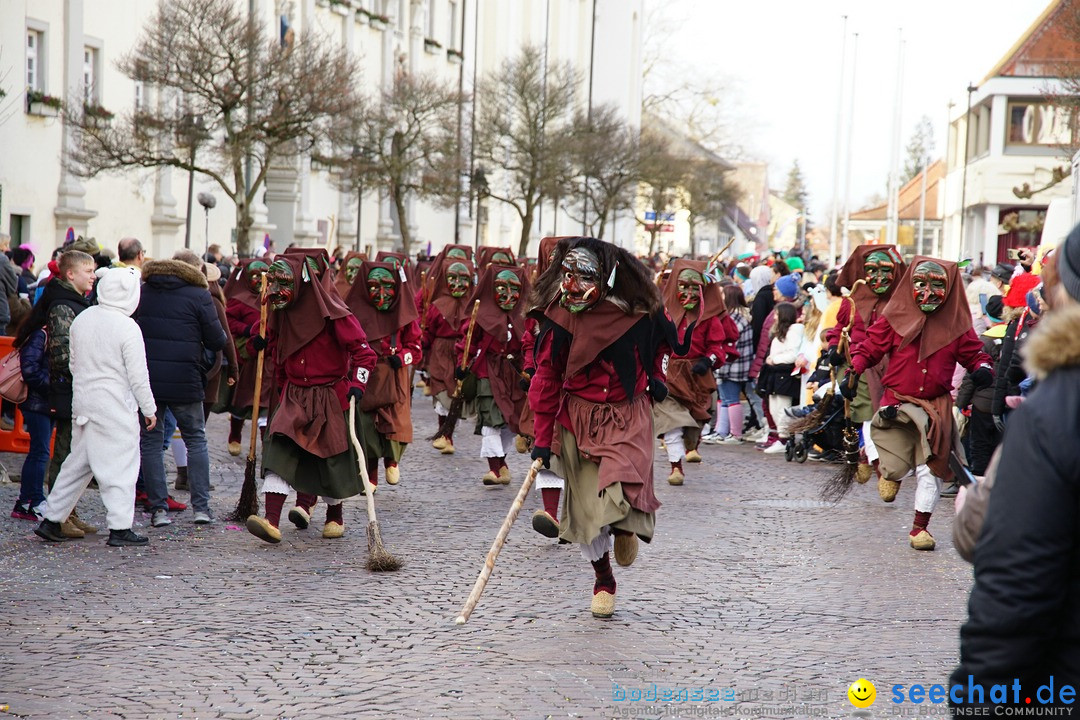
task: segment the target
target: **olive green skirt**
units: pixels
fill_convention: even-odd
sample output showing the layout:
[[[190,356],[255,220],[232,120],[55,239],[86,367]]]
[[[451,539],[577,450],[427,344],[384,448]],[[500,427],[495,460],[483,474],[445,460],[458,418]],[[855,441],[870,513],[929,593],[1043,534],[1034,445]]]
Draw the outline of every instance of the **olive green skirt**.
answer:
[[[290,438],[281,434],[269,434],[265,441],[263,451],[263,473],[270,471],[280,476],[297,491],[337,499],[349,498],[360,494],[362,487],[357,456],[350,441],[346,451],[326,458],[319,457],[301,448]],[[347,413],[344,421],[348,423]]]
[[[395,463],[399,462],[408,443],[388,439],[377,431],[375,425],[375,412],[360,412],[358,420],[359,428],[358,435],[362,449],[369,463],[374,459],[385,459]]]
[[[477,393],[475,401],[477,418],[475,429],[475,434],[480,436],[482,427],[500,428],[508,424],[495,400],[489,378],[480,378],[477,383]]]

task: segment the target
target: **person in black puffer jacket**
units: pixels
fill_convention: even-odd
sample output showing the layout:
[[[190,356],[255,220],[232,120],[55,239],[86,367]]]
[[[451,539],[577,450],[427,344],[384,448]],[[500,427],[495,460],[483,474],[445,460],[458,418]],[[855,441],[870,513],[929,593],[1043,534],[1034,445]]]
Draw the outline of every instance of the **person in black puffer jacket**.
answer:
[[[1024,350],[1028,367],[1040,381],[1034,392],[1013,412],[1007,426],[983,525],[974,550],[974,583],[968,602],[969,618],[960,631],[960,664],[951,675],[951,684],[965,687],[961,700],[969,711],[967,687],[978,683],[985,691],[974,694],[974,705],[990,706],[992,685],[1009,685],[1005,703],[1027,708],[1041,686],[1053,684],[1050,698],[1040,689],[1038,701],[1056,707],[1072,705],[1073,699],[1060,693],[1063,688],[1080,684],[1080,445],[1074,440],[1080,409],[1080,227],[1076,227],[1055,255],[1060,285],[1048,284],[1046,294],[1053,308],[1032,333]],[[1017,681],[1021,688],[1017,694],[1011,689]]]
[[[163,459],[163,421],[166,410],[171,410],[188,450],[188,480],[196,523],[211,522],[209,507],[209,464],[202,402],[204,398],[207,373],[214,363],[216,353],[224,348],[226,337],[209,293],[207,281],[199,266],[174,259],[148,262],[143,265],[143,284],[137,317],[144,338],[151,386],[157,407],[158,422],[154,429],[142,432],[141,449],[142,470],[153,526],[159,527],[170,523],[167,513],[168,490]],[[197,256],[188,252],[193,262],[202,265]]]

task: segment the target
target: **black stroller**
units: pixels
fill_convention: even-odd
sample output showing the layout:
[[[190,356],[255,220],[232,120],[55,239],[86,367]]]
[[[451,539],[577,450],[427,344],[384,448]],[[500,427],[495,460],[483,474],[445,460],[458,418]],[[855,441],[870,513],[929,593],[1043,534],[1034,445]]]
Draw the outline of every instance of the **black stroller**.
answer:
[[[813,412],[805,418],[792,425],[791,434],[787,441],[785,449],[785,459],[789,462],[794,461],[803,464],[807,459],[810,451],[815,445],[821,448],[823,454],[827,458],[835,456],[838,460],[843,449],[844,399],[838,392],[821,398]],[[831,401],[827,407],[822,406],[831,396]]]

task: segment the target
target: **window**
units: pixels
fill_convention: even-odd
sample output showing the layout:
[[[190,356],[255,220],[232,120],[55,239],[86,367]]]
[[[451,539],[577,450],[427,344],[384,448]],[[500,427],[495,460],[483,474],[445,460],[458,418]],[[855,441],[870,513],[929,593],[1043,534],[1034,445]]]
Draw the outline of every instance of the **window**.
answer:
[[[449,40],[447,47],[454,50],[460,50],[460,28],[458,12],[459,10],[459,4],[455,0],[451,0],[449,7]]]
[[[427,32],[426,37],[437,40],[436,31],[436,0],[428,0],[427,19]]]
[[[97,65],[99,54],[97,49],[90,47],[85,47],[83,61],[83,100],[86,105],[97,105],[99,96],[97,85]]]
[[[26,66],[26,85],[30,90],[43,91],[44,75],[42,65],[44,54],[43,32],[35,30],[27,30]]]
[[[136,113],[142,111],[144,102],[144,83],[140,80],[136,80],[134,84],[134,109]]]

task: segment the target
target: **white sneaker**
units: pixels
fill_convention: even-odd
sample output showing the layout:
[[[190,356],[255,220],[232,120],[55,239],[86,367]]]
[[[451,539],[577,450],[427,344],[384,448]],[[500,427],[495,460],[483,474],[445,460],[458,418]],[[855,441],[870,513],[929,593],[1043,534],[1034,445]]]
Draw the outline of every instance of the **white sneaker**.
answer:
[[[199,511],[194,512],[193,523],[203,525],[212,523],[213,519],[211,515],[207,512]]]
[[[169,516],[167,510],[161,509],[163,510],[157,510],[152,513],[151,524],[154,527],[161,527],[171,525],[172,521]]]
[[[701,442],[709,444],[714,444],[719,442],[723,439],[719,434],[714,433],[710,433],[701,436]]]
[[[730,445],[741,445],[744,439],[733,435],[729,435],[722,439],[721,444]]]
[[[764,454],[780,454],[785,452],[786,448],[786,441],[782,440],[775,442],[763,451]]]

